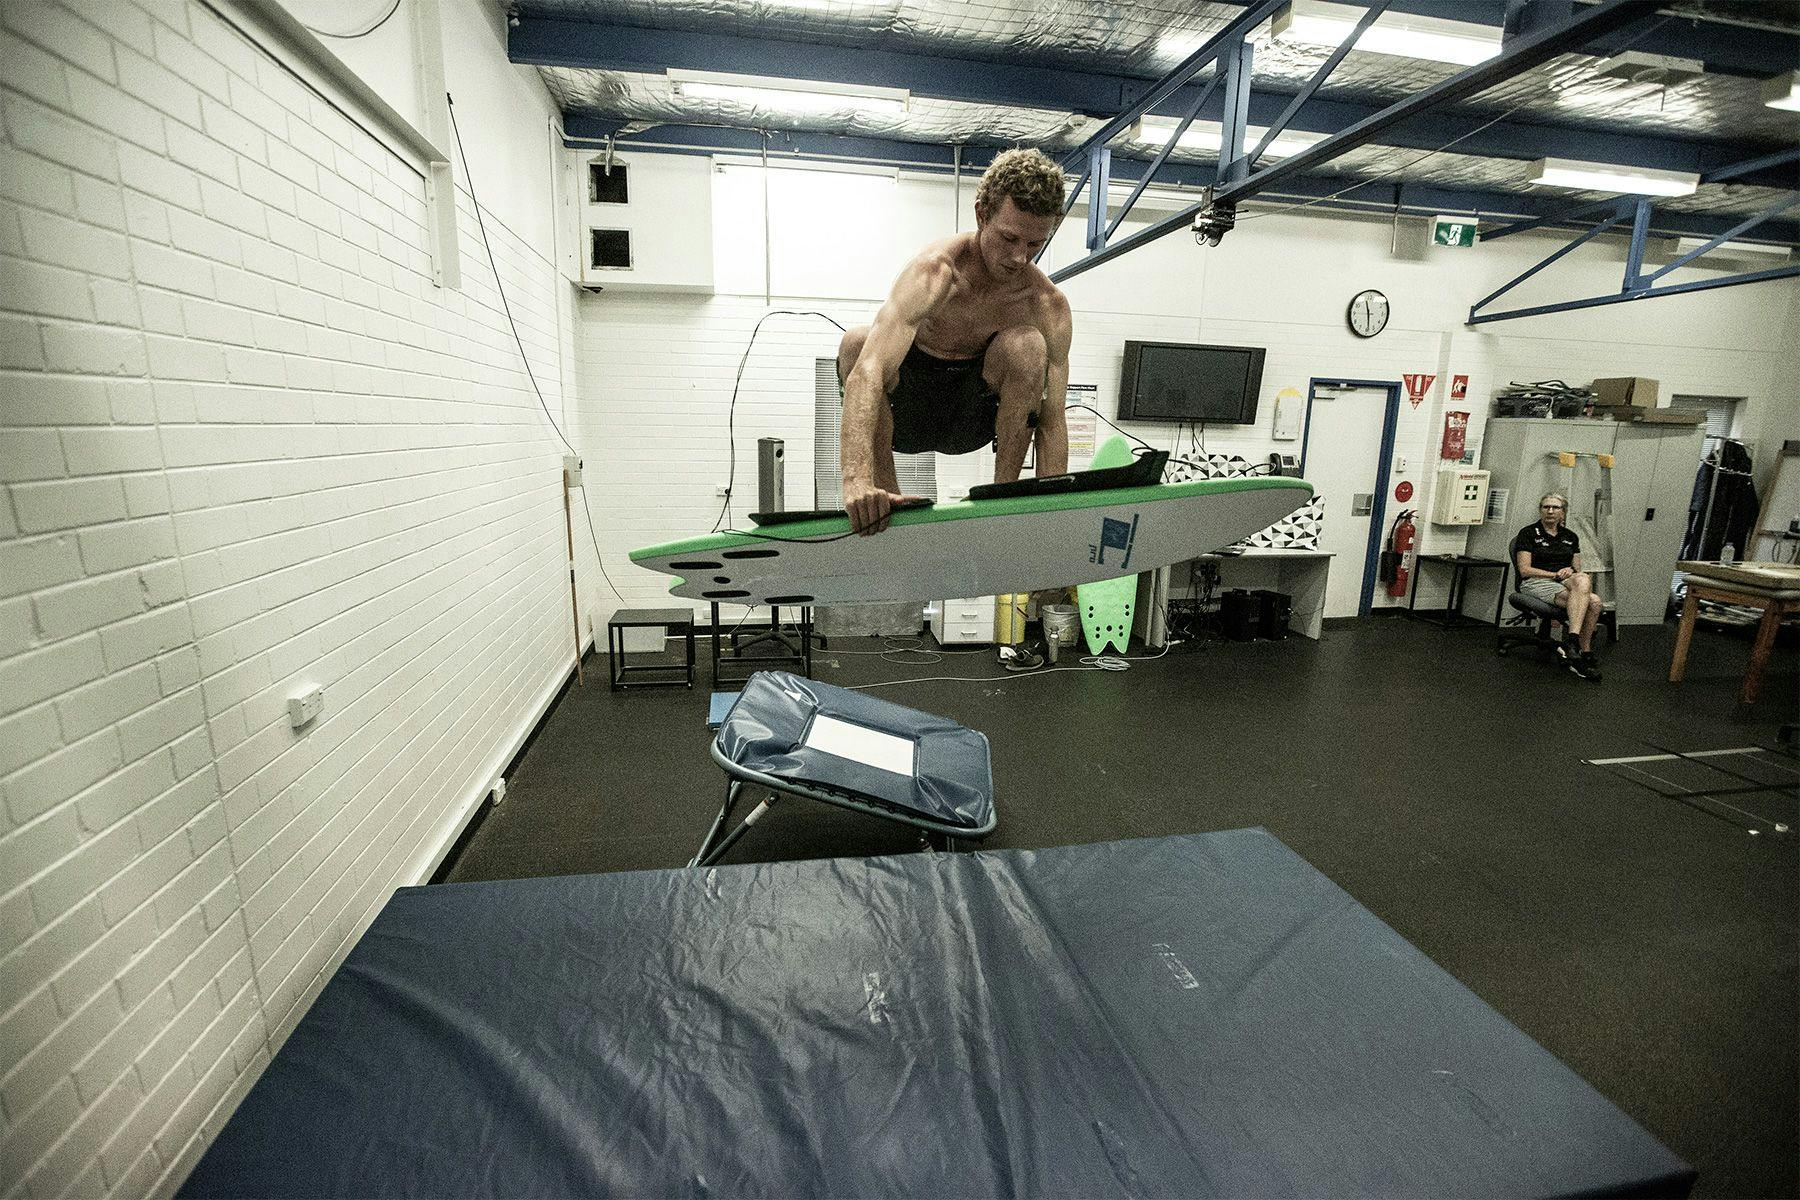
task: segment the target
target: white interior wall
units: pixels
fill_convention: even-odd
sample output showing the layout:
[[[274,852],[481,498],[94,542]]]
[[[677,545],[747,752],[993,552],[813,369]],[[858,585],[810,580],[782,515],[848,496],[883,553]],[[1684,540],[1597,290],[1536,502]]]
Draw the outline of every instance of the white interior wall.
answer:
[[[168,1195],[392,888],[420,881],[565,678],[572,654],[558,445],[524,373],[457,162],[461,291],[432,285],[423,175],[193,0],[58,4],[12,0],[0,6],[0,486],[0,1158],[9,1194]],[[496,8],[482,0],[442,0],[452,92],[506,297],[550,409],[565,406],[575,310],[555,269],[550,208],[552,106],[533,72],[506,64]],[[324,687],[324,715],[299,733],[288,727],[286,698],[311,684]]]
[[[1267,346],[1258,422],[1206,430],[1207,449],[1258,460],[1275,448],[1298,453],[1299,444],[1272,441],[1274,396],[1328,377],[1399,382],[1408,372],[1438,376],[1423,404],[1402,401],[1390,487],[1409,479],[1416,491],[1408,505],[1428,512],[1446,410],[1471,412],[1468,438],[1477,453],[1494,392],[1511,380],[1560,377],[1577,384],[1607,375],[1649,375],[1663,379],[1664,390],[1745,396],[1745,428],[1784,427],[1795,406],[1796,339],[1783,329],[1800,290],[1792,280],[1472,327],[1464,324],[1470,305],[1562,244],[1555,236],[1522,235],[1466,250],[1427,247],[1421,222],[1296,213],[1252,212],[1216,249],[1175,234],[1071,280],[1065,288],[1075,312],[1071,381],[1096,384],[1100,411],[1114,413],[1122,343],[1127,337]],[[958,227],[951,181],[906,173],[840,175],[795,169],[771,170],[766,239],[761,167],[746,163],[716,170],[712,214],[717,296],[587,295],[578,325],[584,453],[609,463],[602,542],[613,582],[631,605],[666,602],[666,578],[630,566],[628,549],[709,529],[720,512],[715,488],[727,478],[726,415],[733,376],[755,321],[770,308],[818,308],[844,324],[868,321],[909,253]],[[809,494],[813,358],[834,353],[835,331],[818,319],[776,318],[766,325],[750,357],[737,409],[738,496],[753,498],[756,438],[786,439],[790,507]],[[1602,241],[1583,248],[1506,299],[1509,308],[1618,291],[1624,245]],[[1350,333],[1343,316],[1351,295],[1370,286],[1388,294],[1394,313],[1385,332],[1367,341]],[[990,477],[989,455],[939,458],[939,486],[950,496]],[[1051,268],[1078,258],[1086,210],[1078,206],[1047,254]],[[1427,552],[1460,550],[1465,533],[1424,523],[1420,547]],[[1131,431],[1160,446],[1172,445],[1173,426],[1134,423]],[[961,229],[973,228],[973,179],[963,183]],[[1469,376],[1466,401],[1449,400],[1451,377]],[[1703,277],[1690,269],[1670,280]]]

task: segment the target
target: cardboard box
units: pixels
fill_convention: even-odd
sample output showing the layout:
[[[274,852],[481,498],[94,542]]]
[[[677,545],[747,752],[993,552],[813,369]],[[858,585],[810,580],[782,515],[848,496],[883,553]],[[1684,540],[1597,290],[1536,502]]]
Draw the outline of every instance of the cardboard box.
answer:
[[[1596,394],[1596,406],[1655,409],[1658,405],[1658,381],[1642,377],[1598,378],[1589,386]]]

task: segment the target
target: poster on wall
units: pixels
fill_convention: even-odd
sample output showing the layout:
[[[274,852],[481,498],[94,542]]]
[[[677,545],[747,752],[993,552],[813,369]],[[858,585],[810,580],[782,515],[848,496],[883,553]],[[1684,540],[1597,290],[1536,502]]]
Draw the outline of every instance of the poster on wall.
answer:
[[[1275,440],[1295,440],[1299,439],[1305,400],[1298,388],[1285,387],[1276,394],[1272,435]]]
[[[1463,411],[1450,411],[1445,413],[1445,422],[1440,455],[1441,459],[1460,461],[1465,457],[1466,437],[1470,413]]]
[[[1068,441],[1068,455],[1071,466],[1078,462],[1085,463],[1091,459],[1097,448],[1097,385],[1070,383],[1066,390],[1066,412],[1065,417]]]

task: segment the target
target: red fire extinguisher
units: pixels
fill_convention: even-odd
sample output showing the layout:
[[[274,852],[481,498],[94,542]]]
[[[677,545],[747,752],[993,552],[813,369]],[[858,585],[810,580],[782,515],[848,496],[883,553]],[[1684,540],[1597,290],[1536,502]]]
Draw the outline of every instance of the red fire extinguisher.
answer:
[[[1389,549],[1383,556],[1385,569],[1382,574],[1388,585],[1387,590],[1391,597],[1402,597],[1407,594],[1409,573],[1406,556],[1413,546],[1416,532],[1412,519],[1415,510],[1403,510],[1397,515],[1390,534]]]

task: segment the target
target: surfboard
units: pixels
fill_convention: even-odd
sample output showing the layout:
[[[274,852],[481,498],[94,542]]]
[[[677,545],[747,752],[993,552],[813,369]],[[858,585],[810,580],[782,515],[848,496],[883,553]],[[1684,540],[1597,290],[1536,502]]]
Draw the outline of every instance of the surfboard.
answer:
[[[1114,646],[1122,653],[1126,651],[1132,626],[1138,576],[1134,574],[1083,584],[1077,588],[1077,609],[1089,654],[1097,655]],[[1090,463],[1090,469],[1100,469],[1128,464],[1134,457],[1131,445],[1123,436],[1115,434],[1100,446]]]
[[[1292,477],[1258,477],[1147,484],[1091,490],[1055,490],[1057,482],[1074,476],[979,488],[966,500],[894,512],[888,530],[868,537],[853,535],[844,514],[817,515],[751,530],[732,530],[641,548],[628,556],[639,566],[678,577],[669,592],[683,598],[749,605],[855,604],[938,599],[1073,586],[1138,573],[1226,546],[1287,516],[1312,496],[1312,485]]]

